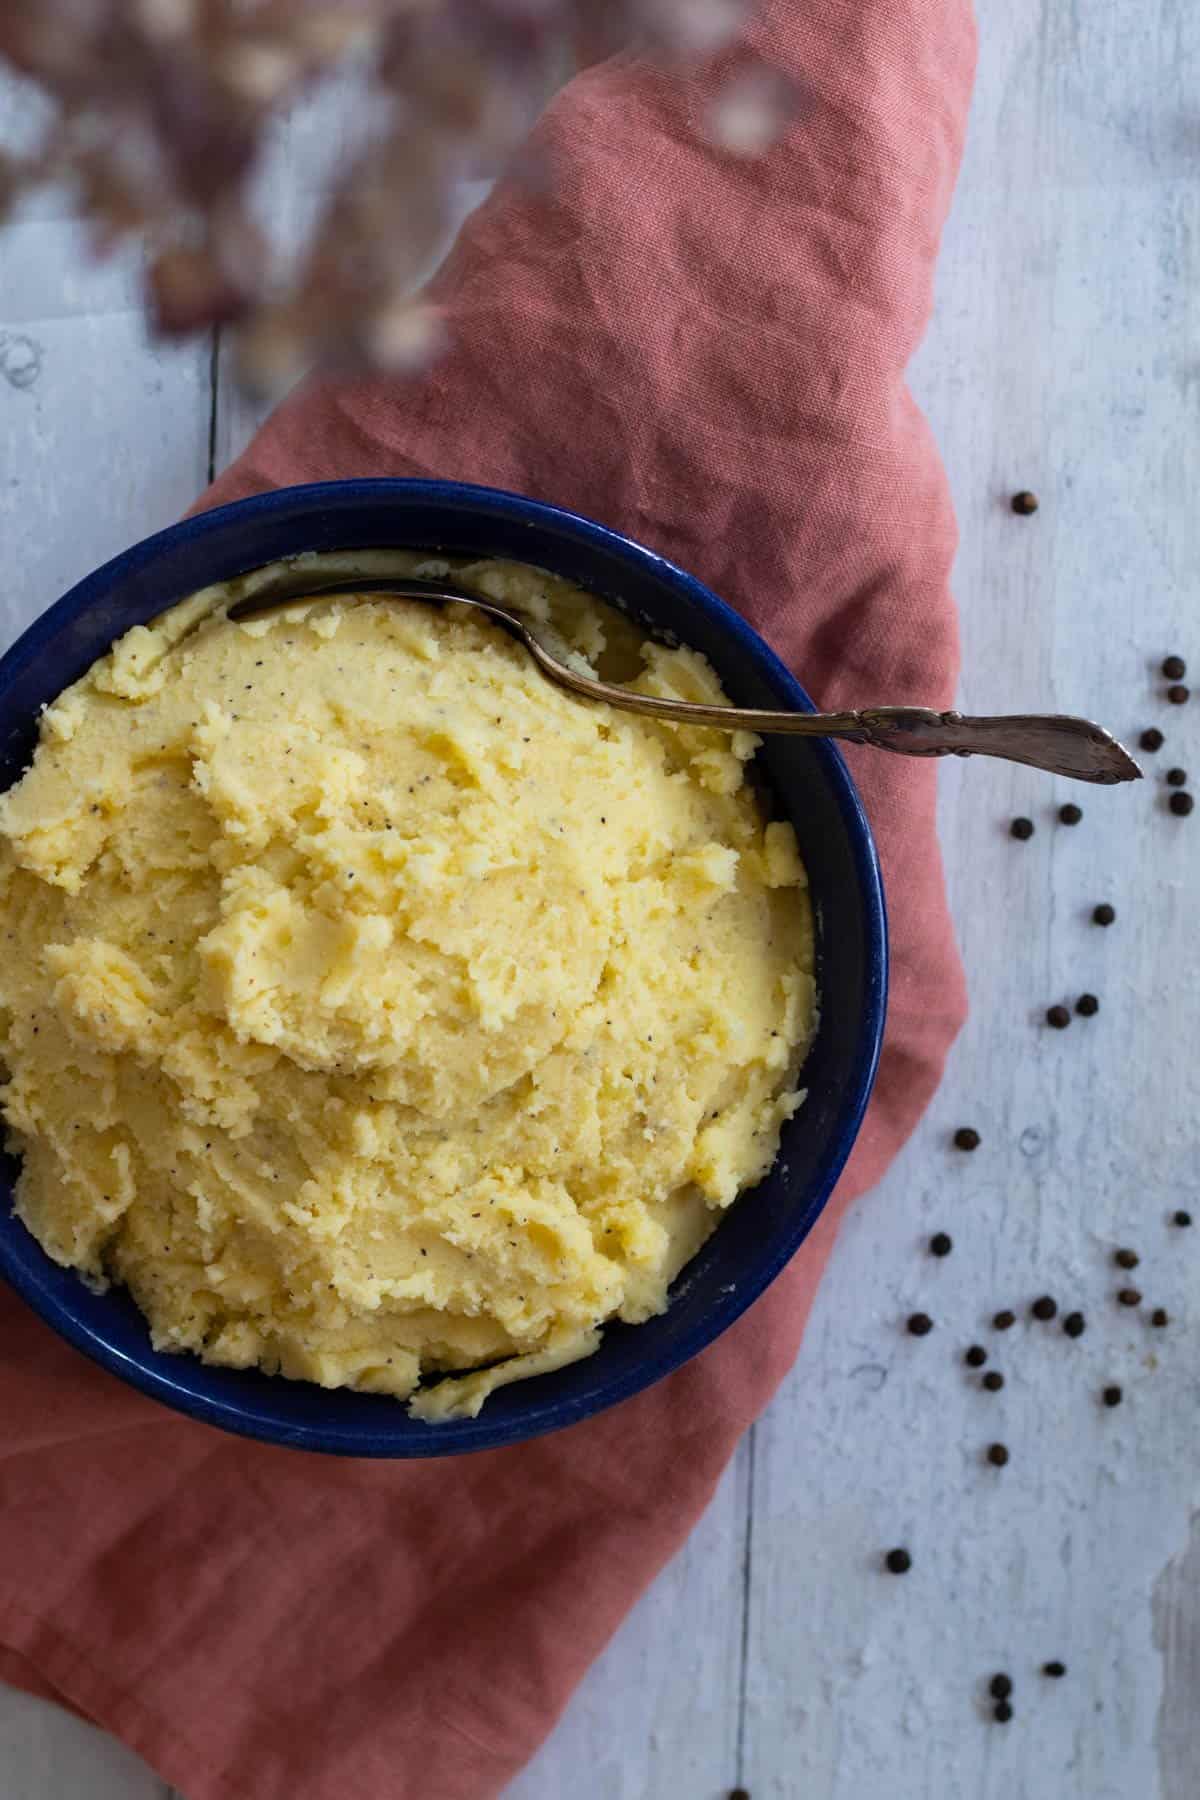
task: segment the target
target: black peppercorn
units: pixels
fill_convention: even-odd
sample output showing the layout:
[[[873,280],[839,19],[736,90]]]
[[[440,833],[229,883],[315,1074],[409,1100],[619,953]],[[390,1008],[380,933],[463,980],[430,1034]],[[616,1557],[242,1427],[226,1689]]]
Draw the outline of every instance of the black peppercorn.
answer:
[[[1031,1307],[1031,1312],[1034,1318],[1041,1321],[1048,1321],[1053,1320],[1057,1313],[1057,1302],[1049,1295],[1037,1298]]]
[[[922,1337],[929,1334],[933,1328],[933,1321],[927,1314],[919,1312],[909,1316],[906,1327],[909,1334],[918,1337]]]
[[[994,1675],[989,1682],[989,1692],[994,1699],[1001,1700],[1007,1699],[1012,1695],[1013,1685],[1011,1678],[1004,1671]]]
[[[1013,495],[1010,503],[1012,511],[1016,514],[1022,516],[1029,516],[1037,512],[1039,503],[1036,495],[1028,490],[1021,490]]]
[[[1176,1227],[1185,1228],[1192,1226],[1193,1221],[1192,1215],[1185,1210],[1177,1210],[1173,1216],[1173,1222]]]
[[[1015,1313],[1010,1310],[1003,1310],[995,1314],[992,1322],[995,1329],[1002,1331],[1010,1329],[1016,1322]]]
[[[1161,1329],[1166,1327],[1169,1323],[1169,1315],[1166,1309],[1160,1307],[1154,1309],[1150,1318],[1150,1322],[1153,1327]]]
[[[1067,1672],[1065,1664],[1057,1660],[1053,1660],[1045,1663],[1042,1671],[1045,1676],[1054,1679],[1062,1678]]]
[[[1136,1307],[1140,1305],[1143,1297],[1140,1291],[1132,1287],[1127,1287],[1118,1291],[1116,1298],[1121,1305],[1127,1307]]]
[[[998,1371],[993,1370],[986,1373],[982,1378],[982,1387],[990,1392],[997,1392],[1003,1389],[1005,1382],[1003,1374]]]
[[[1110,903],[1100,903],[1094,908],[1092,916],[1094,924],[1106,927],[1115,922],[1116,916],[1115,908]]]
[[[993,1709],[993,1716],[996,1722],[1005,1724],[1011,1721],[1013,1717],[1013,1710],[1011,1705],[1006,1699],[996,1703]]]
[[[1105,1406],[1111,1408],[1120,1405],[1123,1399],[1123,1391],[1120,1386],[1114,1384],[1106,1387],[1103,1391],[1102,1397]]]
[[[885,1564],[888,1571],[897,1575],[908,1573],[912,1566],[911,1556],[907,1549],[899,1547],[891,1550],[886,1555]]]
[[[1181,683],[1174,683],[1167,688],[1167,698],[1172,704],[1181,705],[1187,703],[1190,697],[1190,691],[1187,686]]]
[[[1047,1009],[1046,1020],[1049,1025],[1056,1029],[1064,1029],[1069,1026],[1071,1016],[1068,1008],[1061,1004],[1054,1004]]]
[[[987,1460],[993,1467],[1004,1467],[1009,1461],[1009,1451],[1003,1443],[993,1443],[987,1448]]]
[[[1180,656],[1172,654],[1166,657],[1161,666],[1162,675],[1169,681],[1181,680],[1186,674],[1186,663]]]
[[[964,1355],[964,1361],[969,1367],[976,1368],[982,1367],[987,1362],[987,1350],[983,1347],[976,1344],[967,1349]]]
[[[1077,824],[1082,820],[1083,814],[1082,810],[1076,803],[1066,803],[1060,807],[1058,816],[1061,823],[1072,826]]]
[[[1163,732],[1155,727],[1144,729],[1140,736],[1139,744],[1142,749],[1154,753],[1162,747],[1164,740]]]
[[[1179,767],[1172,767],[1167,773],[1165,778],[1168,785],[1175,788],[1184,787],[1187,783],[1187,774],[1185,770]]]
[[[1010,834],[1013,838],[1024,841],[1030,839],[1034,834],[1035,827],[1033,821],[1026,817],[1020,816],[1013,819],[1010,826]]]
[[[1084,1017],[1092,1017],[1096,1015],[1100,1008],[1098,997],[1090,993],[1085,993],[1077,999],[1075,1009],[1077,1014]]]
[[[1193,796],[1187,790],[1179,789],[1171,794],[1168,802],[1171,812],[1177,816],[1182,817],[1190,815],[1194,806]]]
[[[1076,1310],[1066,1315],[1063,1321],[1063,1330],[1069,1337],[1076,1338],[1081,1337],[1086,1329],[1086,1321],[1084,1315]]]
[[[973,1128],[963,1126],[955,1131],[953,1139],[954,1146],[964,1151],[971,1152],[979,1147],[981,1140],[979,1132]]]
[[[1139,1266],[1140,1258],[1134,1250],[1127,1248],[1120,1248],[1114,1254],[1114,1261],[1117,1266],[1127,1270],[1131,1270]]]
[[[930,1239],[930,1253],[937,1257],[944,1257],[951,1253],[953,1246],[953,1242],[949,1235],[943,1232],[938,1232]]]

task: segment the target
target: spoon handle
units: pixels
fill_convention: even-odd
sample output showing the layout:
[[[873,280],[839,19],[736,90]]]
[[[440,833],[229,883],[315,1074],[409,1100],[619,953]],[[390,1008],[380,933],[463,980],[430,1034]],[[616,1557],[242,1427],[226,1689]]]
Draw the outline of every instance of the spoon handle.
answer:
[[[917,756],[989,755],[1092,783],[1111,784],[1141,778],[1139,765],[1110,733],[1091,721],[1066,715],[965,716],[953,711],[939,713],[918,707],[870,708],[859,711],[857,740],[879,748]]]

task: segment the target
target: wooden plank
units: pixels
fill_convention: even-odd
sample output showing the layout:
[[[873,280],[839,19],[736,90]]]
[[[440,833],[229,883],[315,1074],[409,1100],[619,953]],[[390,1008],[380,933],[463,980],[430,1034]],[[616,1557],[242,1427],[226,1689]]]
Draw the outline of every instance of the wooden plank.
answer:
[[[932,1116],[898,1167],[848,1223],[798,1365],[762,1427],[757,1466],[745,1780],[756,1799],[891,1800],[894,1795],[1052,1795],[1059,1800],[1120,1800],[1195,1792],[1194,1666],[1200,1607],[1196,1583],[1159,1574],[1186,1545],[1199,1485],[1191,1420],[1199,1235],[1170,1231],[1169,1209],[1194,1199],[1190,1142],[1200,1089],[1193,1046],[1198,986],[1192,901],[1200,874],[1200,833],[1165,811],[1164,767],[1177,762],[1200,776],[1200,715],[1163,704],[1157,662],[1176,648],[1200,671],[1195,575],[1200,563],[1200,451],[1194,421],[1200,314],[1200,206],[1193,145],[1181,128],[1200,78],[1200,15],[1189,5],[1111,0],[1080,9],[1019,0],[982,11],[982,65],[968,160],[942,263],[937,316],[915,376],[951,469],[963,536],[956,581],[963,615],[966,706],[1086,710],[1130,736],[1156,722],[1169,737],[1140,790],[1069,792],[1085,809],[1075,829],[1054,818],[1068,786],[999,764],[947,768],[941,814],[953,905],[970,978],[972,1017]],[[1005,1337],[988,1330],[992,1312],[1049,1291],[1089,1315],[1079,1342],[1026,1318]],[[1177,1322],[1164,1333],[1114,1304],[1113,1247],[1127,1241],[1143,1253],[1137,1284]],[[1100,1015],[1056,1034],[1042,1024],[1044,1006],[1087,990],[1101,997]],[[1008,1379],[1002,1394],[985,1394],[961,1363],[962,1348],[978,1338]],[[1016,1718],[1006,1731],[989,1722],[985,1678],[1003,1668],[1014,1677]],[[903,1581],[880,1572],[880,1552],[908,1543],[915,1567]],[[976,1124],[985,1142],[973,1157],[951,1151],[947,1137],[958,1123]],[[918,1304],[937,1320],[929,1339],[907,1339],[902,1320]],[[1042,496],[1034,519],[1014,518],[1007,496],[1025,486]],[[954,1255],[938,1263],[925,1250],[933,1229],[954,1235]],[[1096,901],[1113,901],[1118,923],[1105,932],[1089,922]],[[1028,845],[1006,835],[1016,812],[1037,822]],[[1108,1412],[1097,1394],[1111,1380],[1125,1386],[1125,1404]],[[991,1439],[1012,1448],[1003,1471],[981,1461]],[[1053,1656],[1071,1667],[1057,1684],[1036,1673]]]

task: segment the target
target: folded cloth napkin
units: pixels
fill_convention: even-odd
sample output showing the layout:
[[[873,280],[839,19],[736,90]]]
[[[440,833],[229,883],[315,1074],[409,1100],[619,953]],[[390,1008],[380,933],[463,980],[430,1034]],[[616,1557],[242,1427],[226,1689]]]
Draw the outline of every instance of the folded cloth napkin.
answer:
[[[824,704],[951,700],[957,640],[947,579],[956,538],[944,478],[902,375],[929,312],[935,254],[959,159],[975,49],[968,0],[773,0],[751,30],[755,49],[793,81],[802,105],[784,140],[758,161],[713,146],[706,128],[716,77],[670,78],[626,56],[595,67],[567,87],[535,132],[553,182],[506,182],[470,221],[435,288],[450,346],[432,372],[412,379],[314,380],[279,410],[203,504],[284,483],[363,475],[439,475],[494,483],[585,511],[679,560],[747,614]],[[696,1361],[631,1401],[558,1435],[505,1451],[418,1465],[344,1462],[246,1443],[168,1413],[77,1356],[6,1293],[0,1306],[0,1674],[116,1731],[193,1800],[477,1800],[496,1795],[530,1755],[634,1599],[686,1537],[742,1434],[792,1363],[818,1279],[848,1200],[877,1180],[929,1101],[964,1005],[935,844],[933,768],[864,751],[852,758],[881,847],[892,914],[893,990],[878,1089],[838,1197],[788,1271],[739,1323]]]

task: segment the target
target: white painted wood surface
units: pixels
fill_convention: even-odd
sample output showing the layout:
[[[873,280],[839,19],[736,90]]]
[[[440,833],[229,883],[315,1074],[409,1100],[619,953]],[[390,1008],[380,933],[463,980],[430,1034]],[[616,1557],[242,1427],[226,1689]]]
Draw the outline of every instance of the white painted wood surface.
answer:
[[[964,540],[956,579],[963,618],[966,705],[1086,709],[1128,734],[1158,722],[1169,740],[1139,792],[1078,794],[1086,816],[1074,830],[1054,821],[1066,788],[998,764],[949,768],[943,788],[944,849],[972,993],[973,1015],[931,1115],[889,1178],[848,1222],[795,1371],[738,1457],[692,1542],[632,1614],[509,1800],[714,1800],[740,1781],[760,1800],[1191,1800],[1200,1785],[1200,1458],[1197,1454],[1200,1235],[1169,1230],[1173,1206],[1200,1208],[1194,899],[1200,874],[1200,824],[1165,812],[1162,770],[1176,762],[1200,774],[1200,699],[1180,711],[1163,704],[1155,665],[1169,649],[1189,656],[1200,688],[1200,11],[1193,0],[1012,1],[984,8],[981,70],[967,163],[943,259],[937,317],[914,374],[950,467]],[[208,346],[163,354],[145,346],[123,269],[85,279],[69,259],[67,223],[47,212],[0,236],[0,509],[7,563],[0,616],[9,635],[89,566],[177,514],[203,482],[213,424]],[[167,1790],[132,1756],[55,1710],[0,1689],[0,1800],[161,1800]],[[1046,1291],[1088,1313],[1079,1342],[1025,1319],[1005,1337],[988,1330],[991,1313]],[[1135,1281],[1174,1321],[1166,1333],[1113,1304],[1112,1248],[1127,1241],[1143,1253]],[[219,467],[252,426],[218,366],[214,442]],[[1101,1014],[1053,1034],[1040,1021],[1046,1004],[1087,990],[1101,996]],[[1004,1729],[987,1719],[985,1678],[1001,1667],[1014,1676],[1016,1718]],[[1008,1385],[991,1396],[961,1367],[962,1348],[986,1342]],[[908,1543],[915,1567],[903,1581],[880,1573],[881,1550]],[[985,1142],[973,1157],[947,1147],[956,1124],[975,1123]],[[1014,519],[1006,496],[1023,485],[1042,497],[1035,519]],[[937,1320],[930,1338],[908,1339],[902,1320],[918,1304]],[[955,1236],[954,1255],[935,1263],[924,1247],[937,1228]],[[1005,835],[1016,811],[1038,823],[1028,845]],[[1105,1411],[1097,1392],[1110,1379],[1124,1385],[1125,1405]],[[1088,923],[1100,898],[1119,910],[1108,932]],[[981,1461],[993,1438],[1012,1448],[1005,1470]],[[1036,1673],[1050,1656],[1070,1665],[1058,1684]]]

